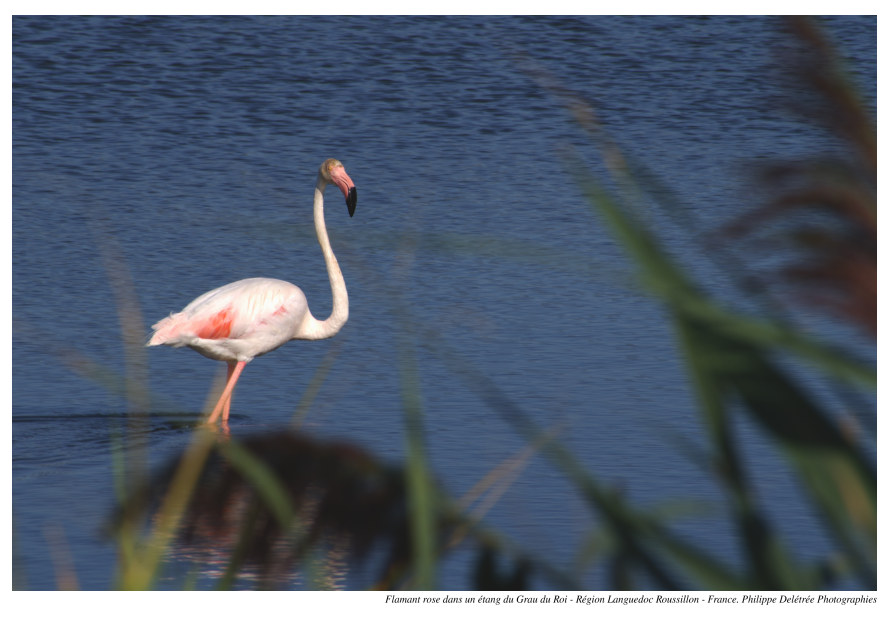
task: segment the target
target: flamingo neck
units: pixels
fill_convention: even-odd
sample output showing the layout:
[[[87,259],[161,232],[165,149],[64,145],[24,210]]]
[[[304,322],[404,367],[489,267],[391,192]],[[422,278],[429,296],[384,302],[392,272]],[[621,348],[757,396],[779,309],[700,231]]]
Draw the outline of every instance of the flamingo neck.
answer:
[[[314,196],[314,221],[317,235],[323,254],[330,281],[333,299],[333,305],[331,314],[327,319],[320,321],[308,314],[297,337],[303,339],[322,339],[334,336],[348,320],[349,310],[348,296],[344,278],[330,244],[324,218],[324,191],[328,183],[319,175]]]

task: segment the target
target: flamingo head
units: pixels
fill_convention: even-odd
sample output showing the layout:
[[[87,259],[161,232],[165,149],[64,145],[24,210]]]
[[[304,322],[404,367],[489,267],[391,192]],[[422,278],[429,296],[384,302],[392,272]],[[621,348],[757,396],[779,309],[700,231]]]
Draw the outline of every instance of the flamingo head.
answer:
[[[343,192],[350,216],[353,216],[356,207],[357,199],[357,192],[354,184],[347,174],[343,165],[337,159],[328,159],[322,163],[319,173],[326,182],[334,184]]]

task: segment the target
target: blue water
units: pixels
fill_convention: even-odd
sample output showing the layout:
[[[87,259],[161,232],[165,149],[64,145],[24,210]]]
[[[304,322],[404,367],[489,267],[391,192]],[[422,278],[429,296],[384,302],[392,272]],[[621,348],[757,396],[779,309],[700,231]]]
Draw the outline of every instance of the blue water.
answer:
[[[328,228],[350,292],[351,318],[335,342],[295,342],[248,365],[236,392],[232,433],[275,430],[287,423],[325,354],[337,354],[304,426],[315,436],[348,438],[390,462],[404,457],[404,422],[397,340],[409,319],[418,332],[432,331],[544,427],[561,429],[557,437],[601,479],[642,507],[689,495],[720,505],[723,493],[682,445],[705,443],[699,418],[666,316],[636,285],[633,270],[568,173],[561,149],[572,146],[597,171],[595,149],[561,103],[532,76],[539,69],[589,101],[618,143],[664,178],[703,228],[695,231],[655,209],[647,215],[661,238],[713,294],[733,293],[726,279],[696,249],[698,237],[755,205],[747,166],[753,162],[807,156],[830,147],[824,134],[782,108],[796,96],[780,69],[781,21],[762,17],[326,18],[14,17],[13,22],[13,504],[15,585],[35,589],[56,588],[66,554],[81,589],[106,589],[114,583],[115,550],[98,531],[115,502],[112,454],[126,429],[126,400],[75,370],[86,359],[117,371],[124,366],[124,346],[109,264],[130,276],[143,321],[139,331],[213,287],[251,276],[282,278],[302,286],[317,317],[330,311],[330,290],[311,222],[311,200],[317,166],[328,156],[342,160],[359,190],[357,214],[350,220],[338,199],[327,210]],[[423,334],[416,345],[428,454],[442,485],[458,497],[526,442],[461,380]],[[558,566],[569,566],[596,521],[558,470],[539,454],[484,519],[521,545]],[[152,463],[159,463],[185,445],[220,366],[188,350],[147,350],[153,416],[147,433]],[[830,548],[788,477],[752,428],[752,461],[771,515],[801,557],[824,556]],[[823,21],[847,58],[852,77],[872,107],[876,98],[876,18],[840,17]],[[717,514],[680,522],[677,530],[720,555],[738,551],[731,531]],[[439,583],[451,589],[468,585],[460,555],[450,559]],[[592,568],[582,584],[602,589],[602,572]]]

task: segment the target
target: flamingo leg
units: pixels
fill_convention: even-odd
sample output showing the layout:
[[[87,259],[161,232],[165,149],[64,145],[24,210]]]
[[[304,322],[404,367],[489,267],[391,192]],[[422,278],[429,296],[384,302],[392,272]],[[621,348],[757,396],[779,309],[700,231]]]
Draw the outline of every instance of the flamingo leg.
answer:
[[[229,416],[231,404],[232,396],[230,395],[226,400],[222,412],[222,423],[223,425],[227,424]]]
[[[226,428],[230,411],[230,410],[234,387],[234,382],[228,396],[224,398],[224,402],[222,410],[222,425]],[[232,378],[236,365],[232,361],[227,364],[227,387]],[[220,400],[223,400],[222,395]]]
[[[232,391],[246,363],[245,361],[240,361],[236,363],[229,362],[228,366],[227,383],[224,390],[213,411],[206,422],[209,424],[213,424],[222,413],[223,425],[227,424],[230,408]]]

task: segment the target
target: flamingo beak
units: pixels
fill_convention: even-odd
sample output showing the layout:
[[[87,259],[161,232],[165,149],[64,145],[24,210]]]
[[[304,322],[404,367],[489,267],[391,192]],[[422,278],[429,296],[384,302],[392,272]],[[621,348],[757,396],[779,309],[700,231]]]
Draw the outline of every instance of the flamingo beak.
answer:
[[[356,207],[357,201],[357,190],[353,185],[349,190],[346,199],[348,210],[350,217],[352,217],[354,213]]]
[[[342,166],[336,166],[330,173],[332,180],[344,194],[350,217],[352,217],[356,208],[357,198],[357,192],[354,184],[347,174]]]

